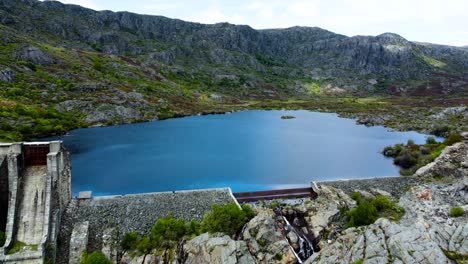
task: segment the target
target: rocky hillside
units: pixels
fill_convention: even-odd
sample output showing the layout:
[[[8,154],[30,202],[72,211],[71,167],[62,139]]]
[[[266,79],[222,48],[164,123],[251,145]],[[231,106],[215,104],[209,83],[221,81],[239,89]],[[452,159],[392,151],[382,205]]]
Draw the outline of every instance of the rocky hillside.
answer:
[[[385,33],[376,37],[368,36],[347,37],[318,28],[298,27],[283,29],[255,30],[248,26],[241,26],[224,23],[209,25],[186,22],[159,16],[141,15],[125,12],[96,11],[73,5],[65,5],[58,2],[30,0],[1,0],[0,4],[1,24],[34,40],[68,50],[84,50],[137,58],[149,68],[164,67],[177,76],[195,80],[204,77],[200,82],[208,87],[215,86],[219,90],[239,95],[238,87],[258,88],[262,85],[271,85],[273,92],[289,94],[308,93],[298,86],[294,89],[292,80],[297,80],[299,84],[317,84],[346,90],[395,93],[407,91],[414,93],[450,93],[466,87],[468,66],[468,53],[465,49],[447,46],[411,42],[394,33]],[[35,63],[46,64],[61,62],[50,58]],[[16,57],[25,58],[20,51],[15,53]],[[285,80],[284,87],[276,80]]]
[[[64,132],[74,127],[134,122],[209,111],[224,111],[242,107],[241,102],[271,99],[282,100],[291,98],[307,100],[331,94],[374,95],[410,95],[465,96],[468,89],[468,51],[462,48],[411,42],[395,34],[387,33],[377,36],[362,36],[348,37],[318,28],[296,27],[284,29],[255,30],[248,26],[241,26],[224,23],[209,25],[194,23],[158,16],[141,15],[125,12],[97,11],[53,1],[21,0],[0,0],[0,119],[4,125],[0,129],[0,140],[18,140]]]

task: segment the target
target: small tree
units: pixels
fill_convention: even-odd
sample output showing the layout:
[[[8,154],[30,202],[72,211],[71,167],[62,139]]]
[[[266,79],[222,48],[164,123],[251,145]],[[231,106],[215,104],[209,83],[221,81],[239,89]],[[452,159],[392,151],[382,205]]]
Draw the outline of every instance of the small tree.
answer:
[[[203,232],[208,232],[212,233],[221,232],[227,234],[231,236],[239,232],[242,227],[254,214],[251,208],[243,207],[243,209],[239,208],[236,204],[229,204],[222,206],[214,204],[212,208],[212,212],[206,215],[203,220],[201,225]]]
[[[127,251],[129,250],[133,250],[137,248],[139,240],[141,239],[138,234],[139,233],[133,232],[129,232],[131,233],[126,233],[123,238],[121,244],[122,242],[122,249]]]
[[[377,210],[373,204],[364,199],[360,200],[359,204],[355,208],[348,212],[349,221],[348,225],[352,227],[357,226],[368,225],[374,222],[377,218]]]
[[[111,262],[103,253],[99,251],[95,251],[90,254],[88,254],[86,250],[85,250],[82,255],[81,259],[80,264],[112,264],[112,260]]]
[[[185,234],[185,219],[174,219],[170,213],[167,217],[158,219],[158,220],[151,230],[151,234],[150,236],[151,242],[155,244],[155,246],[163,248],[172,248]]]

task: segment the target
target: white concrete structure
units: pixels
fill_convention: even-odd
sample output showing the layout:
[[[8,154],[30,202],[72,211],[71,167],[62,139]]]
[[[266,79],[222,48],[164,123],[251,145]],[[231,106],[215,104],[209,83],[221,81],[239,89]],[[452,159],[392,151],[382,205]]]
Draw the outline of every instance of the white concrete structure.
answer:
[[[71,199],[69,155],[63,148],[62,141],[44,142],[0,144],[0,230],[6,234],[6,242],[0,249],[0,263],[30,264],[43,263],[46,257],[54,259],[54,252],[47,252],[47,248],[55,248],[60,224],[60,218],[63,211]],[[11,249],[21,244],[18,252],[9,254]]]

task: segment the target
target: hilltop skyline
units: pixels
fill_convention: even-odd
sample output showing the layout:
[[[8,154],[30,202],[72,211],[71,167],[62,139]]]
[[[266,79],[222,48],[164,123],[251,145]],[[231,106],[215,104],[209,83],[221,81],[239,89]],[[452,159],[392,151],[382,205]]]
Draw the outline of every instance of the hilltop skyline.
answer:
[[[190,21],[209,24],[225,22],[248,25],[256,29],[277,28],[285,28],[295,26],[317,26],[341,34],[349,36],[360,35],[378,35],[385,32],[391,32],[396,33],[411,41],[415,41],[457,46],[468,46],[468,20],[464,18],[464,10],[468,10],[468,2],[457,0],[444,1],[438,0],[423,1],[419,0],[409,2],[398,0],[386,3],[370,0],[352,1],[348,0],[316,1],[292,0],[287,2],[258,0],[254,1],[241,0],[234,3],[230,1],[210,0],[195,1],[189,0],[178,1],[160,0],[137,0],[130,3],[126,1],[96,0],[61,0],[61,2],[79,5],[97,10],[126,11],[142,14],[158,15]]]

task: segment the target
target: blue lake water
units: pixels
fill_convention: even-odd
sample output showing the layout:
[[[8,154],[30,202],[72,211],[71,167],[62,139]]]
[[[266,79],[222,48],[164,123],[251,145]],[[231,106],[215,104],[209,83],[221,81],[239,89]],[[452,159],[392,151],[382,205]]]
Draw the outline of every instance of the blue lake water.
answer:
[[[390,160],[379,153],[385,146],[405,142],[411,138],[417,143],[423,143],[428,136],[414,132],[393,132],[383,127],[368,127],[355,124],[355,120],[340,118],[335,114],[321,113],[306,111],[246,111],[224,115],[196,116],[137,124],[73,130],[69,136],[60,137],[72,154],[72,187],[74,193],[85,190],[92,190],[95,195],[120,194],[222,187],[231,187],[234,192],[310,186],[311,181],[392,176],[397,176],[399,170]],[[281,115],[294,115],[296,119],[282,120]]]

